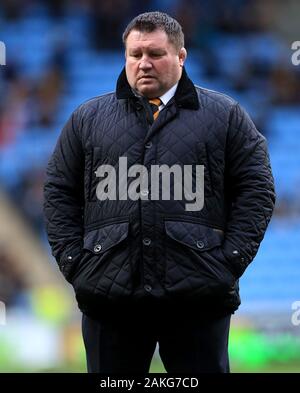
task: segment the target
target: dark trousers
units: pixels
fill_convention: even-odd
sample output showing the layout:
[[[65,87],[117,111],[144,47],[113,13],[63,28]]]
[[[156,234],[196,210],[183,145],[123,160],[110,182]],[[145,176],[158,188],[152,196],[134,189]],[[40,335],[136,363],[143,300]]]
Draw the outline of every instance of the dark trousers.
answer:
[[[99,320],[93,319],[83,314],[82,323],[82,330],[87,360],[87,368],[89,373],[114,373],[143,374],[148,373],[157,342],[159,345],[159,354],[167,372],[174,373],[195,374],[209,372],[225,373],[229,372],[228,346],[228,340],[231,315],[219,316],[203,316],[198,311],[198,315],[177,315],[153,311],[148,313],[142,312],[105,316]]]

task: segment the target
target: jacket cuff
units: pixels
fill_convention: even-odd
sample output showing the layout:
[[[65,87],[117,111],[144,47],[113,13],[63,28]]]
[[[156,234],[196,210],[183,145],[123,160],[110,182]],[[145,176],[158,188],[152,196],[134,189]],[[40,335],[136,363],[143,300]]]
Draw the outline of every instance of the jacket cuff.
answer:
[[[251,261],[250,259],[242,250],[231,243],[227,242],[225,242],[221,248],[225,258],[225,263],[228,268],[236,278],[240,278],[244,272]]]
[[[59,267],[62,273],[68,282],[71,282],[71,279],[76,266],[78,261],[82,258],[82,243],[83,242],[79,241],[74,244],[74,243],[66,248],[61,255],[61,256],[58,262]]]

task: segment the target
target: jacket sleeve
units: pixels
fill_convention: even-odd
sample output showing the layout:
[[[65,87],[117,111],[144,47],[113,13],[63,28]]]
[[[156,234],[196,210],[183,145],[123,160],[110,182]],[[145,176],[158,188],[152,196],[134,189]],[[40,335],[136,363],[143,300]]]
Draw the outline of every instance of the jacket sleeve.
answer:
[[[227,200],[228,210],[225,234],[222,250],[229,268],[236,277],[240,277],[246,268],[255,256],[263,238],[274,209],[275,199],[274,181],[271,169],[266,140],[257,130],[247,113],[237,103],[232,110],[228,130],[226,148],[225,183],[225,193]]]
[[[64,127],[57,142],[56,146],[47,166],[44,187],[44,213],[48,238],[53,254],[61,270],[67,279],[72,269],[80,255],[82,248],[83,224],[84,186],[84,156],[82,144],[80,136],[80,120],[78,112],[74,112]]]

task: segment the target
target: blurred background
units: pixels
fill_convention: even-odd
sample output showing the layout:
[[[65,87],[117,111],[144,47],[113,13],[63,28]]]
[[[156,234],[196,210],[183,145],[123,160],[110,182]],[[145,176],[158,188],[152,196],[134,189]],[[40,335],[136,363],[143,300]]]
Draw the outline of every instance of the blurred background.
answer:
[[[46,240],[42,211],[42,191],[45,167],[63,125],[74,109],[86,99],[114,90],[116,81],[124,63],[121,35],[127,23],[140,12],[159,10],[167,12],[181,23],[185,33],[188,56],[186,67],[191,79],[198,85],[223,92],[235,98],[246,108],[260,131],[267,137],[276,185],[277,197],[276,210],[257,256],[240,281],[242,305],[233,318],[230,339],[230,354],[232,371],[300,372],[300,88],[300,67],[292,64],[292,43],[300,39],[300,1],[252,0],[146,0],[142,2],[135,0],[0,0],[0,40],[6,44],[6,65],[0,66],[0,330],[0,372],[28,371],[71,372],[86,372],[84,353],[80,330],[81,316],[74,301],[72,289],[61,277]],[[150,370],[158,372],[165,371],[156,354]]]

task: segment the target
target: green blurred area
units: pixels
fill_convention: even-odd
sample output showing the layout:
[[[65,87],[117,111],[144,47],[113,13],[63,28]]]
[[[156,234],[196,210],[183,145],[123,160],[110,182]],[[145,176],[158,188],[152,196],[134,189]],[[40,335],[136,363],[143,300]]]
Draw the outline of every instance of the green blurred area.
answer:
[[[262,332],[258,332],[253,329],[245,327],[237,328],[233,327],[230,334],[229,347],[231,370],[232,373],[247,372],[256,372],[279,373],[291,372],[296,373],[300,372],[300,337],[286,333],[278,333],[275,335],[268,335]],[[150,372],[166,372],[160,360],[160,359],[153,359]]]
[[[275,363],[271,363],[263,367],[256,367],[250,368],[244,365],[231,362],[231,373],[255,373],[259,372],[264,373],[300,373],[300,360],[297,362]],[[159,359],[153,359],[151,366],[150,373],[165,373],[164,367]]]
[[[231,370],[234,373],[244,372],[248,373],[255,372],[280,373],[290,372],[295,373],[300,372],[300,337],[287,333],[280,333],[269,335],[263,332],[259,332],[247,327],[233,327],[231,330],[229,347]],[[85,354],[79,326],[75,324],[64,333],[63,337],[62,354],[62,360],[53,366],[49,367],[39,367],[19,362],[16,350],[12,344],[0,338],[0,372],[49,372],[86,373]],[[159,357],[155,352],[150,370],[151,373],[164,373],[165,370]]]

